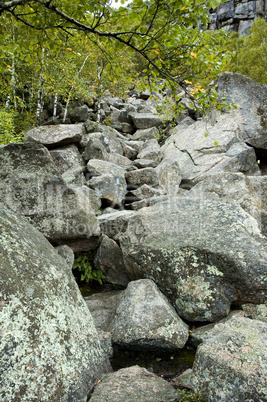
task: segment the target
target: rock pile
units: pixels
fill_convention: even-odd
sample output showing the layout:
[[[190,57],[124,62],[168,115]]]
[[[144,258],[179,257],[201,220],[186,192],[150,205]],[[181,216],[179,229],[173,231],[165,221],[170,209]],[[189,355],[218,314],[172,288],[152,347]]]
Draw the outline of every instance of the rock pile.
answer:
[[[267,397],[264,382],[266,378],[266,333],[267,247],[267,201],[266,197],[267,133],[267,88],[237,74],[225,73],[219,77],[218,88],[221,94],[239,107],[210,119],[195,120],[187,113],[170,132],[163,146],[159,145],[162,122],[149,100],[139,100],[134,103],[108,98],[102,101],[100,110],[103,116],[108,117],[109,126],[90,120],[72,125],[49,125],[36,128],[27,133],[27,141],[22,144],[10,144],[0,148],[1,245],[2,249],[1,271],[4,278],[1,297],[3,340],[2,367],[9,373],[0,386],[2,401],[15,401],[19,394],[24,401],[31,394],[33,401],[40,399],[20,373],[16,386],[17,352],[21,361],[21,370],[27,366],[30,373],[45,380],[38,389],[48,382],[46,400],[57,401],[83,400],[96,380],[108,367],[105,360],[112,352],[111,344],[138,350],[174,351],[183,348],[187,341],[199,346],[189,382],[194,391],[200,392],[207,401],[244,400],[262,401]],[[112,383],[120,381],[119,395],[125,391],[125,381],[140,384],[140,390],[128,389],[132,399],[151,400],[150,390],[155,389],[155,399],[175,400],[169,386],[158,384],[152,374],[135,367],[128,371],[111,374],[96,389],[91,400],[117,400]],[[123,286],[124,291],[93,295],[86,301],[87,309],[71,277],[70,268],[73,261],[73,251],[87,251],[94,254],[94,266],[104,272],[107,282]],[[62,359],[64,347],[67,351],[67,368],[59,376],[64,384],[57,389],[52,378],[57,370],[56,361]],[[36,354],[40,362],[42,349],[49,360],[46,374],[36,368]],[[189,325],[212,323],[210,328],[201,327],[205,334],[194,333],[189,337]],[[96,363],[92,356],[85,363],[81,355],[87,344],[98,357]],[[45,326],[53,325],[60,335],[57,340]],[[71,348],[68,343],[76,327],[78,335]],[[19,330],[15,334],[12,322],[15,313]],[[28,334],[32,325],[36,336],[30,341]],[[92,369],[87,381],[83,380],[89,365]],[[243,309],[243,314],[230,313],[233,308]],[[85,321],[69,321],[70,314]],[[60,342],[59,354],[50,352]],[[64,298],[64,306],[58,299],[60,291]],[[114,398],[107,399],[107,386]],[[149,392],[142,394],[145,382]],[[22,328],[22,322],[27,322],[27,329]],[[56,247],[56,252],[44,237]],[[33,346],[40,343],[40,351]],[[72,385],[74,376],[78,381]]]

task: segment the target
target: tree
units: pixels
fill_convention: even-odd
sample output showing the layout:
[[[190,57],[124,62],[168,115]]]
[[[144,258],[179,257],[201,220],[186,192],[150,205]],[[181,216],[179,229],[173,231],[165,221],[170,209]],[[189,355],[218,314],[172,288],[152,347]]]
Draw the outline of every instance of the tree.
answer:
[[[228,44],[229,50],[234,53],[234,55],[229,63],[223,68],[227,71],[237,72],[247,76],[262,84],[267,84],[267,45],[266,47],[267,39],[267,23],[261,18],[257,18],[253,23],[249,36],[245,35],[239,38],[237,34],[234,34]]]
[[[123,49],[128,49],[141,56],[146,61],[146,68],[149,78],[164,78],[175,84],[184,85],[184,80],[193,78],[195,73],[193,68],[187,66],[199,57],[207,44],[205,36],[199,38],[199,32],[197,28],[200,24],[207,25],[208,19],[208,9],[217,5],[220,1],[183,0],[135,0],[126,8],[112,9],[108,1],[102,0],[95,1],[83,0],[76,1],[34,0],[29,1],[21,0],[11,0],[9,1],[0,1],[0,16],[10,19],[14,19],[18,22],[42,34],[42,44],[55,48],[62,48],[62,42],[72,37],[75,32],[84,33],[92,45],[96,46],[105,54],[113,55]],[[199,77],[205,72],[198,69],[197,73]],[[210,59],[208,63],[215,65],[216,61]]]

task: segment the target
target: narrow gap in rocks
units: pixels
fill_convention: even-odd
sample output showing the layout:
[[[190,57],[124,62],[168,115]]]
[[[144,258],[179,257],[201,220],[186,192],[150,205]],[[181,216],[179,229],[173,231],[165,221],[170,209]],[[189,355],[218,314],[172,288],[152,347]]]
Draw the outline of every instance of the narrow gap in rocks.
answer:
[[[113,348],[114,353],[111,359],[111,364],[114,371],[124,368],[137,365],[143,367],[168,381],[174,386],[178,387],[176,380],[176,378],[186,370],[192,368],[196,352],[196,348],[191,346],[187,346],[178,351],[162,352],[150,350],[134,350],[121,348],[115,345]]]
[[[261,171],[261,175],[267,175],[267,149],[254,148],[256,155],[260,171]]]

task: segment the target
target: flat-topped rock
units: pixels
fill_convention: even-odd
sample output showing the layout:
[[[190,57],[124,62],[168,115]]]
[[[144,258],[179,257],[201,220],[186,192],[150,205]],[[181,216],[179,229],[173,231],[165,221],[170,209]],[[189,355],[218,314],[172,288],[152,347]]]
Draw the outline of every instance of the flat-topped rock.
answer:
[[[146,129],[148,128],[160,126],[162,123],[162,121],[160,117],[151,113],[130,113],[130,115],[133,121],[134,125],[137,129]]]
[[[49,148],[54,148],[60,146],[66,145],[72,143],[79,143],[82,138],[82,130],[83,124],[58,124],[60,125],[44,126],[36,127],[30,130],[26,133],[26,137],[28,140],[37,142],[42,144]]]

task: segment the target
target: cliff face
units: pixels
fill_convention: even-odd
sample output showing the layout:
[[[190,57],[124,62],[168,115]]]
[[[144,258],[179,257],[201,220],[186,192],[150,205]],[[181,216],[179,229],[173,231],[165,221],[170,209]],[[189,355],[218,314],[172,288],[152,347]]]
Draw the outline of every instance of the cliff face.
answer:
[[[237,1],[231,0],[224,3],[220,4],[220,6],[213,10],[211,10],[210,19],[209,29],[214,30],[223,28],[228,31],[237,31],[241,37],[241,35],[248,34],[254,19],[258,17],[262,17],[266,19],[267,13],[267,0],[241,1]]]

